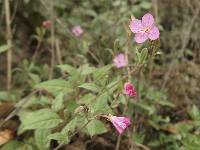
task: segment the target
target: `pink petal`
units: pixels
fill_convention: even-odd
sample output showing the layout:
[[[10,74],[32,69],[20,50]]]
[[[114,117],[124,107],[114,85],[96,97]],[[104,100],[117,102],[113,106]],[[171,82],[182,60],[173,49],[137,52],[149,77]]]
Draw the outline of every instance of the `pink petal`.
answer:
[[[154,17],[149,13],[145,14],[142,18],[142,25],[146,28],[147,28],[151,27],[154,23]]]
[[[148,37],[149,39],[154,40],[158,39],[160,34],[159,29],[155,26],[154,25],[150,31],[149,30]]]
[[[135,19],[131,21],[129,25],[129,27],[133,33],[136,33],[142,30],[143,28],[141,20]]]
[[[128,63],[127,59],[126,59],[124,54],[118,54],[114,59],[113,61],[114,65],[118,68],[125,67]]]
[[[119,117],[113,116],[112,115],[111,120],[112,123],[120,134],[124,132],[123,131],[132,123],[130,123],[130,119],[126,117]]]
[[[119,133],[120,134],[122,134],[125,128],[120,124],[116,122],[113,122],[113,124]]]
[[[134,38],[137,43],[141,43],[145,42],[148,38],[148,34],[146,33],[136,33],[135,36],[135,38]]]
[[[83,30],[80,26],[76,25],[78,26],[74,26],[72,29],[73,34],[77,37],[79,37],[83,32]]]

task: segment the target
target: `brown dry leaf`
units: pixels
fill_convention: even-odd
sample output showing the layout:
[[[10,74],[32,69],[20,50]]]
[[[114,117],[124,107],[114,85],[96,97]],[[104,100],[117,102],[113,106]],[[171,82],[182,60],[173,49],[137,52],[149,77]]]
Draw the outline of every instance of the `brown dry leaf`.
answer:
[[[12,130],[6,129],[2,131],[0,131],[0,146],[6,143],[13,138],[14,134]]]

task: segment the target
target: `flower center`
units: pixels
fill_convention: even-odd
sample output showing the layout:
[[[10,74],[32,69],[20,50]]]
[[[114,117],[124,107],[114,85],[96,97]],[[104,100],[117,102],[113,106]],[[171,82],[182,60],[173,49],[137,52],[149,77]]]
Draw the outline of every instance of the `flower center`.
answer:
[[[145,31],[146,33],[150,32],[150,27],[148,27],[144,29],[144,33]]]

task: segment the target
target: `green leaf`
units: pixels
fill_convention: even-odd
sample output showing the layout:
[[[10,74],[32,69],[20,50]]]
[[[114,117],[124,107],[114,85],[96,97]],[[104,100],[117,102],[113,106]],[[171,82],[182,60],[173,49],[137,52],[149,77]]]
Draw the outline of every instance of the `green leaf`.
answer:
[[[62,64],[64,65],[58,65],[57,67],[61,69],[61,71],[66,72],[71,75],[75,75],[79,74],[79,73],[77,69],[78,68],[76,68],[72,66],[67,64]]]
[[[83,75],[88,75],[94,72],[96,69],[95,67],[91,67],[87,65],[89,64],[87,64],[82,66],[78,69],[82,76]]]
[[[0,48],[0,54],[6,51],[13,46],[7,45],[1,45]]]
[[[121,84],[118,80],[116,81],[114,81],[110,83],[106,86],[106,89],[108,89],[109,93],[113,93],[118,87],[120,83]]]
[[[35,130],[34,136],[35,140],[35,142],[37,146],[39,149],[40,150],[48,150],[50,147],[50,140],[48,140],[47,136],[51,134],[51,131],[47,129],[39,129]]]
[[[108,65],[104,66],[95,70],[93,73],[93,76],[95,80],[99,80],[100,79],[109,73],[109,72],[112,67],[111,65]]]
[[[23,130],[36,129],[47,129],[55,127],[60,123],[62,122],[62,121],[58,115],[50,110],[51,109],[42,109],[37,111],[31,112],[20,112],[19,114],[21,122],[21,125]]]
[[[72,92],[73,91],[70,87],[69,82],[66,81],[61,79],[52,79],[54,80],[49,80],[38,84],[34,86],[36,87],[33,88],[38,89],[44,89],[51,93],[54,93],[52,94],[56,95],[61,92],[66,93]]]
[[[93,83],[85,83],[81,85],[78,87],[83,88],[94,92],[98,92],[100,88],[96,85]]]
[[[70,132],[74,133],[72,132],[74,132],[76,128],[80,128],[84,126],[85,125],[87,121],[86,117],[81,116],[77,116],[71,120],[62,130],[61,133],[69,135],[67,134]]]
[[[92,101],[93,100],[94,100],[96,96],[90,93],[84,95],[76,102],[79,104],[86,104],[87,105],[91,103]]]
[[[108,96],[107,94],[103,94],[100,96],[90,104],[89,108],[91,111],[91,113],[96,113],[94,114],[99,113],[111,113],[112,115],[112,111],[108,104]]]
[[[151,8],[151,3],[146,1],[144,1],[140,3],[140,7],[147,10]]]
[[[144,64],[146,59],[148,55],[148,49],[147,48],[143,48],[141,52],[140,59],[140,64]]]
[[[66,103],[66,106],[65,106],[68,111],[73,114],[75,109],[78,107],[78,103],[77,105],[76,101],[72,100],[68,100]]]
[[[56,112],[57,112],[64,108],[63,101],[63,93],[59,93],[53,101],[52,104],[52,110]]]
[[[88,132],[90,135],[91,136],[101,134],[107,132],[107,128],[105,126],[101,121],[97,120],[93,120],[89,123],[88,124],[86,127],[88,131]]]
[[[16,140],[11,140],[13,141],[10,141],[7,143],[2,147],[1,146],[1,150],[16,150],[20,149],[20,148],[23,144],[20,142]]]
[[[200,112],[196,105],[193,105],[191,110],[188,112],[190,116],[193,120],[197,120],[200,121]]]
[[[120,42],[119,38],[118,40],[117,38],[114,42],[114,51],[116,52],[121,49]]]
[[[136,143],[140,143],[141,145],[144,141],[145,135],[144,133],[140,133],[134,132],[133,135],[133,141]]]
[[[65,144],[69,143],[69,137],[67,136],[68,135],[60,132],[58,132],[48,135],[47,139],[52,140],[52,139],[58,141],[58,143],[64,143],[62,144],[66,143]]]

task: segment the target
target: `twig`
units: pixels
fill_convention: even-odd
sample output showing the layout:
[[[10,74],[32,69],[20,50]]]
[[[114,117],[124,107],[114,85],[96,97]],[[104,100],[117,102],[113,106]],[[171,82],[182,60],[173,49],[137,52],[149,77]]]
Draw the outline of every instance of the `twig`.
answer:
[[[54,0],[51,0],[50,3],[51,7],[50,5],[50,11],[51,15],[50,13],[51,17],[50,15],[52,23],[51,28],[51,62],[50,66],[49,79],[51,79],[53,75],[53,70],[55,63],[55,49],[54,51],[55,47],[54,48],[55,42],[54,44],[55,40],[55,29],[54,22],[55,24],[54,19],[55,21],[54,17],[55,19],[54,14]]]
[[[7,44],[10,46],[12,46],[12,36],[11,25],[10,10],[10,5],[9,0],[4,0],[5,8],[5,18],[6,22],[7,38]],[[12,81],[12,48],[9,48],[7,52],[7,90],[10,90],[11,89]]]
[[[115,149],[115,150],[119,150],[120,146],[121,138],[121,134],[120,134],[117,139],[117,143]]]
[[[59,40],[57,39],[55,40],[56,44],[55,42],[56,50],[57,59],[59,64],[63,64],[62,59],[61,52],[59,44]]]

